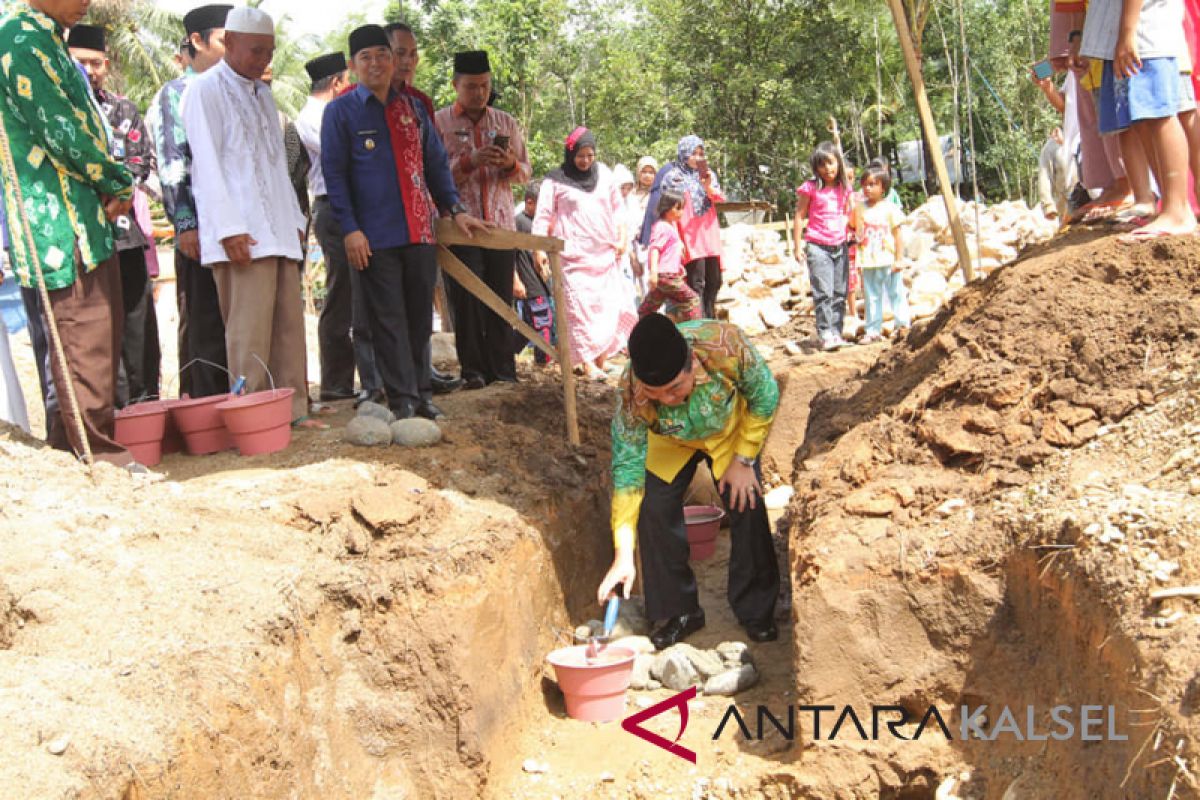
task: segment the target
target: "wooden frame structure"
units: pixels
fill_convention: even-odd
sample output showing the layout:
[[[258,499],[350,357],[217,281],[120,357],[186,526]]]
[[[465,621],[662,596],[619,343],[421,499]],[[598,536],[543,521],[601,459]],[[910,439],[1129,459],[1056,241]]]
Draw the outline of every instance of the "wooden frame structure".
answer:
[[[449,219],[438,219],[435,228],[437,242],[436,257],[444,272],[458,282],[463,288],[511,325],[535,347],[559,362],[564,386],[564,402],[568,440],[574,447],[581,444],[578,422],[574,375],[570,359],[570,339],[566,320],[562,270],[560,255],[564,247],[563,241],[557,238],[537,236],[503,229],[492,229],[468,239]],[[555,312],[555,323],[558,342],[557,350],[549,344],[459,259],[448,248],[453,245],[505,250],[510,249],[538,250],[546,253],[550,264]]]

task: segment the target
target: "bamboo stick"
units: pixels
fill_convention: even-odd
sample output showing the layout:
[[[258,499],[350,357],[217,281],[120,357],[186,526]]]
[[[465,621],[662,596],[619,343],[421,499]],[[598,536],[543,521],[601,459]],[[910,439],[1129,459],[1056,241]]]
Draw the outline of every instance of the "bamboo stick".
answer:
[[[548,253],[552,276],[552,287],[555,303],[555,321],[559,352],[558,358],[562,374],[564,389],[564,399],[568,439],[572,445],[577,446],[581,444],[576,403],[575,378],[570,355],[570,335],[567,321],[563,274],[559,253],[552,251]]]
[[[887,0],[904,56],[924,134],[946,209],[964,279],[968,283],[974,279],[974,272],[957,204],[957,199],[953,194],[938,135],[928,101],[920,66],[909,29],[900,0]]]

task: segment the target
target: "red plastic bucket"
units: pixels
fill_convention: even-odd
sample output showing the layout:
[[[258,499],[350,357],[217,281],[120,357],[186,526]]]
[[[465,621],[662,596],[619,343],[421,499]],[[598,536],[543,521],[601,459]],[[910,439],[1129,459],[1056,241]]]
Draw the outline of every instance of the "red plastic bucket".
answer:
[[[229,399],[216,406],[240,454],[244,456],[277,452],[287,447],[291,437],[291,399],[296,390],[292,386],[261,391]]]
[[[161,462],[162,452],[162,445],[167,419],[167,409],[164,403],[156,401],[147,401],[118,410],[115,414],[115,429],[114,436],[117,442],[126,447],[136,461],[146,466],[155,466]]]
[[[212,396],[174,401],[170,409],[173,420],[184,438],[185,445],[188,452],[195,455],[214,453],[229,449],[232,445],[222,417],[216,406],[229,399],[230,395],[222,394]]]
[[[701,506],[685,506],[684,511],[686,528],[691,560],[696,561],[704,560],[712,556],[715,551],[715,543],[725,512],[716,506],[705,505]]]
[[[572,718],[583,721],[606,722],[624,717],[626,694],[632,675],[635,651],[624,647],[602,647],[594,663],[589,664],[586,657],[587,645],[579,645],[555,650],[546,657],[554,669],[558,684],[564,695],[567,713]]]

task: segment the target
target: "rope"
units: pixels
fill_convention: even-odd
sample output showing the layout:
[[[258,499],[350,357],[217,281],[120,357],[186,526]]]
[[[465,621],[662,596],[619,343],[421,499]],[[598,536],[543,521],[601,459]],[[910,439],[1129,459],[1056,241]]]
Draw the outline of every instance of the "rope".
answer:
[[[71,368],[64,351],[49,297],[41,262],[24,207],[24,202],[5,125],[0,119],[0,156],[5,174],[9,176],[12,189],[16,198],[16,209],[27,245],[27,267],[32,265],[36,280],[43,311],[47,321],[52,345],[64,379],[66,398],[69,402],[72,420],[83,451],[82,459],[89,467],[95,463],[87,437],[80,408],[76,396]]]

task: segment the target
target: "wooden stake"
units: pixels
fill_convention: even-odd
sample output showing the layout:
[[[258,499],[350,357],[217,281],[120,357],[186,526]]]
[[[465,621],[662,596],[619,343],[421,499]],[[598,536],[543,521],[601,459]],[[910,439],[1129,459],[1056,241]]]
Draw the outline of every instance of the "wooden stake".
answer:
[[[555,322],[557,334],[558,356],[564,387],[564,398],[568,440],[572,445],[577,446],[581,444],[576,403],[575,378],[570,355],[570,335],[567,321],[565,296],[562,271],[559,253],[551,251],[548,255],[551,270],[552,288],[555,304]]]
[[[969,283],[974,279],[974,273],[965,235],[958,209],[957,199],[953,194],[938,135],[928,101],[921,71],[906,18],[900,0],[888,0],[913,90],[926,141],[947,211],[949,222],[965,281]]]

